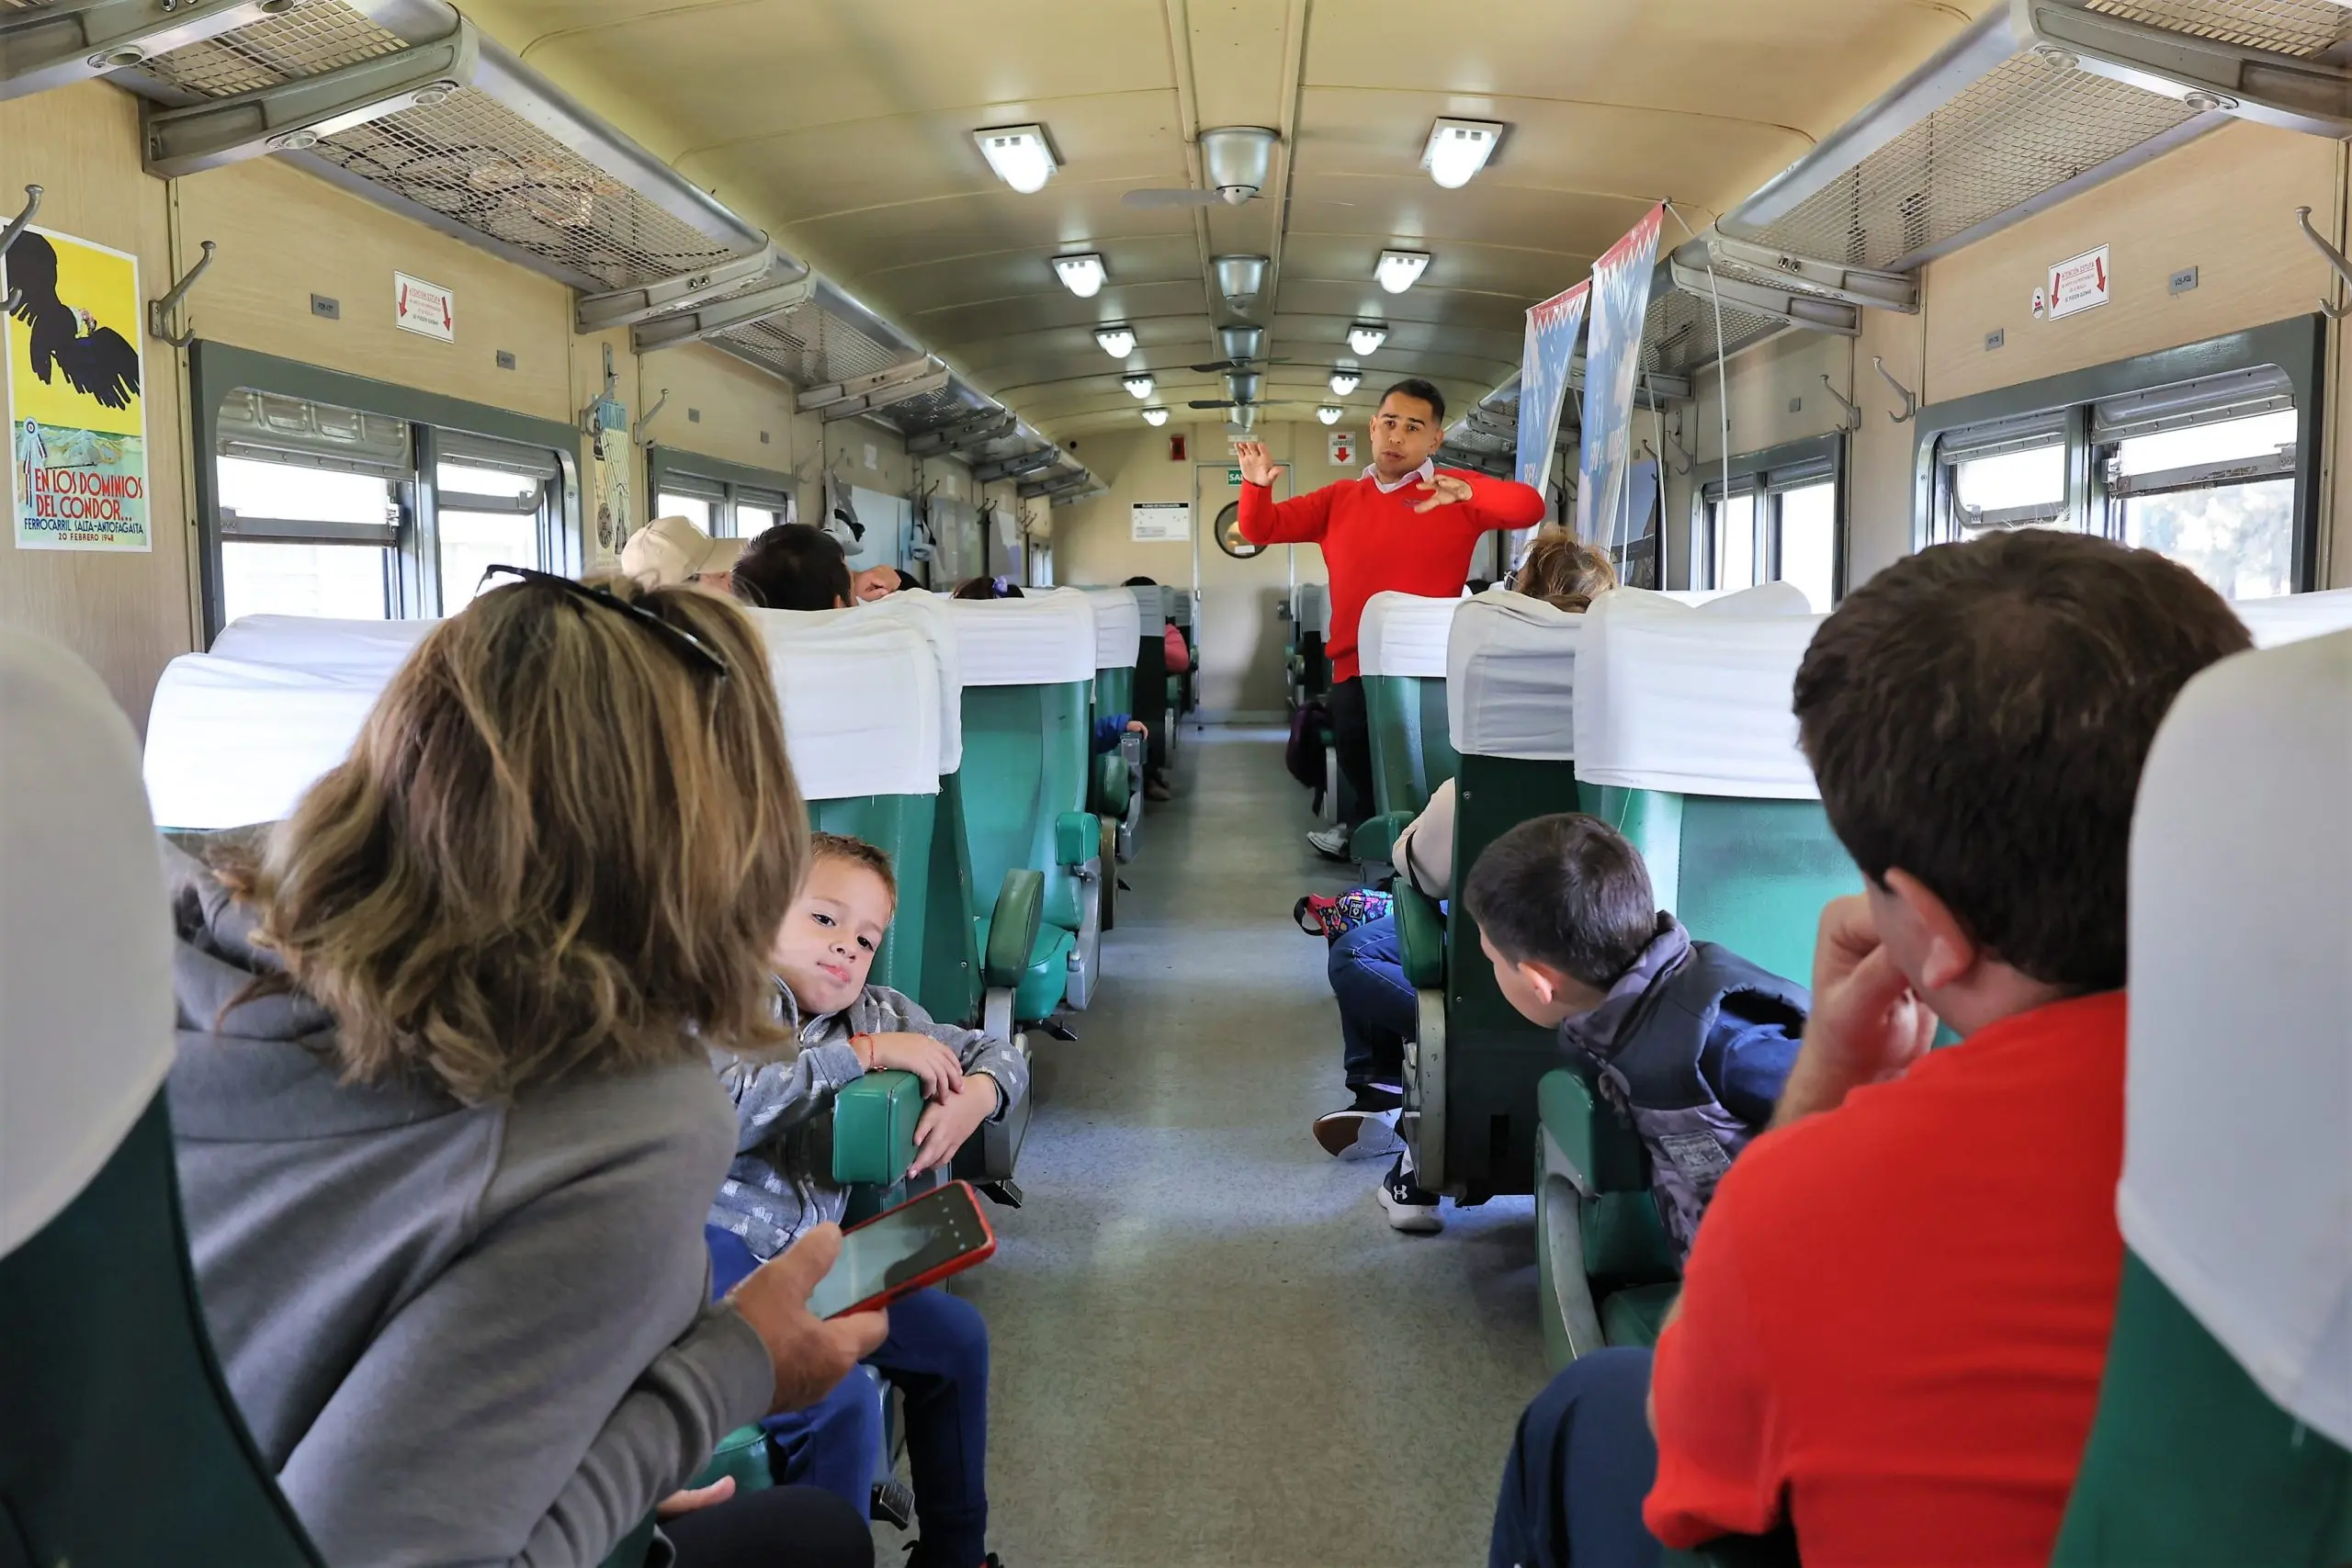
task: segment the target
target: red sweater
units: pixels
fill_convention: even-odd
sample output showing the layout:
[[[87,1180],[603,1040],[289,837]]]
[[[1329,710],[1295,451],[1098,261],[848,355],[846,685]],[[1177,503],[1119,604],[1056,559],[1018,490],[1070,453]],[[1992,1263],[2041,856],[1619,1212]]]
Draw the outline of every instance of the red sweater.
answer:
[[[1387,590],[1426,597],[1453,597],[1464,588],[1476,542],[1486,532],[1527,527],[1542,521],[1545,503],[1533,487],[1452,469],[1438,469],[1471,485],[1472,499],[1419,513],[1414,509],[1430,498],[1416,479],[1385,495],[1370,476],[1337,482],[1278,504],[1266,486],[1243,485],[1237,523],[1243,536],[1259,545],[1312,543],[1321,546],[1328,565],[1332,626],[1327,646],[1335,682],[1358,676],[1357,640],[1360,617],[1370,596]]]

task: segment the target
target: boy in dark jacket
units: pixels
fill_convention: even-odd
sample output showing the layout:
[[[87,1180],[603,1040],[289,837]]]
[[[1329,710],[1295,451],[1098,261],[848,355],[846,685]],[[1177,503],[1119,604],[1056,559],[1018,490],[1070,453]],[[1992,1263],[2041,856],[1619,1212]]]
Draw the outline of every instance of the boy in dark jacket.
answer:
[[[1504,997],[1531,1021],[1558,1028],[1562,1043],[1593,1063],[1601,1092],[1634,1126],[1648,1151],[1659,1214],[1679,1252],[1687,1255],[1707,1201],[1738,1152],[1767,1126],[1799,1046],[1810,1004],[1807,991],[1712,942],[1693,942],[1671,914],[1658,910],[1641,855],[1622,835],[1589,815],[1559,813],[1521,823],[1488,845],[1464,883],[1463,897]]]

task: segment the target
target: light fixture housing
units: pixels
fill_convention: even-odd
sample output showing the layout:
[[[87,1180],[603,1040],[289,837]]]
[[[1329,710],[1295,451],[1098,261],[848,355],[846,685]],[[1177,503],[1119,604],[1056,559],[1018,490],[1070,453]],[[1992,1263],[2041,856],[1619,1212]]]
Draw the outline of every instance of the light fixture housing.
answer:
[[[1359,356],[1369,356],[1378,351],[1388,334],[1385,327],[1375,323],[1359,321],[1351,326],[1348,334],[1348,343],[1352,351]]]
[[[1060,281],[1075,296],[1080,299],[1091,299],[1100,292],[1107,276],[1103,259],[1098,252],[1057,255],[1053,258],[1053,265]]]
[[[1334,404],[1326,404],[1318,407],[1316,412],[1319,421],[1326,425],[1336,424],[1343,415],[1344,411],[1340,406]]]
[[[1142,416],[1148,424],[1155,427],[1165,425],[1170,416],[1170,412],[1166,407],[1159,406],[1145,407],[1141,412]]]
[[[1124,359],[1134,352],[1136,340],[1133,328],[1125,324],[1114,324],[1097,329],[1094,333],[1096,341],[1105,353],[1115,358]]]
[[[1488,163],[1505,130],[1503,123],[1440,118],[1434,123],[1420,164],[1441,187],[1452,189],[1464,186]]]
[[[1263,345],[1264,328],[1250,325],[1220,327],[1217,331],[1219,344],[1227,358],[1235,360],[1254,360],[1259,357]]]
[[[1351,367],[1340,367],[1334,370],[1329,379],[1328,385],[1335,396],[1345,397],[1352,393],[1361,383],[1363,378],[1358,370]]]
[[[1431,259],[1430,253],[1392,249],[1384,249],[1375,265],[1375,278],[1387,293],[1400,294],[1409,289],[1426,270]]]
[[[1043,126],[1035,124],[981,129],[973,132],[974,140],[993,172],[1003,183],[1020,194],[1033,194],[1043,188],[1059,166]]]
[[[1148,374],[1130,375],[1123,379],[1123,386],[1129,394],[1139,400],[1148,398],[1156,388],[1155,378]]]
[[[1245,312],[1250,310],[1262,288],[1270,261],[1266,255],[1228,254],[1213,258],[1212,265],[1218,288],[1234,309]]]

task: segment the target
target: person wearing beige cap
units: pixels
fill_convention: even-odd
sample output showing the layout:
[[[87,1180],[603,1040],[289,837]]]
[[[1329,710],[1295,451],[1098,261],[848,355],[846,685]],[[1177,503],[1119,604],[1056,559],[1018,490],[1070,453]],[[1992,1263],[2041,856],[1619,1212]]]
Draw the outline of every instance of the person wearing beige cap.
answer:
[[[697,584],[725,592],[729,575],[743,550],[743,540],[712,537],[683,515],[659,517],[631,535],[621,548],[623,572],[650,588]]]

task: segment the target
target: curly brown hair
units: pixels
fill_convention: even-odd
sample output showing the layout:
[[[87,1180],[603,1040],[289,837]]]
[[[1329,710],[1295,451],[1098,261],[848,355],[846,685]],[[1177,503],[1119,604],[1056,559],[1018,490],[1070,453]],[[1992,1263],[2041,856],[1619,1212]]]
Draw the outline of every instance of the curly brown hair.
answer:
[[[1542,600],[1564,611],[1581,612],[1601,592],[1620,585],[1613,565],[1603,551],[1581,541],[1564,529],[1547,528],[1539,533],[1513,577],[1514,592]]]

